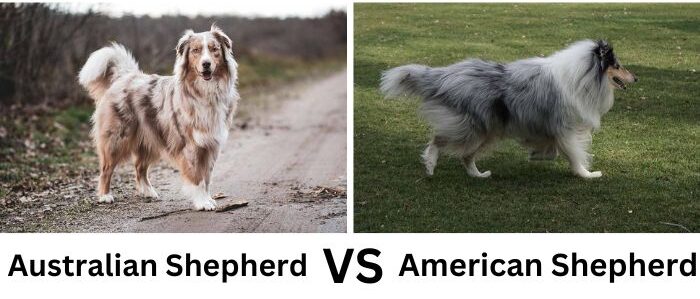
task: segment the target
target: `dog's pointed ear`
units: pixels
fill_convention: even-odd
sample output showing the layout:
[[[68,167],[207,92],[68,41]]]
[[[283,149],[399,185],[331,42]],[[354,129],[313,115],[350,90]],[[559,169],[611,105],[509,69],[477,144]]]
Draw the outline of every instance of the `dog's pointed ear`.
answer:
[[[186,49],[189,44],[191,38],[194,34],[195,33],[191,30],[186,30],[183,35],[179,40],[175,49],[178,56],[180,56],[184,55]]]
[[[210,31],[219,42],[230,50],[232,49],[232,42],[230,38],[215,24],[212,24]]]

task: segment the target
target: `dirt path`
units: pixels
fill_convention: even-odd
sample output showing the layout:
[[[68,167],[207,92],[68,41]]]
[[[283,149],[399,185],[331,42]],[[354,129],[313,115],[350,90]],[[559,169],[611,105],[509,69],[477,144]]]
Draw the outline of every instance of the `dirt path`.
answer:
[[[253,114],[253,119],[244,130],[234,130],[215,166],[211,189],[212,193],[223,193],[226,197],[216,201],[221,206],[238,201],[247,201],[248,205],[223,212],[199,212],[190,210],[191,202],[183,198],[179,191],[180,185],[178,172],[164,163],[151,170],[151,181],[164,200],[148,201],[135,195],[131,165],[127,165],[117,172],[113,182],[116,203],[112,204],[95,204],[92,195],[95,186],[68,188],[51,197],[64,199],[36,205],[34,211],[19,215],[8,215],[1,231],[135,232],[346,232],[346,72],[342,71],[295,87],[276,100],[281,106]]]

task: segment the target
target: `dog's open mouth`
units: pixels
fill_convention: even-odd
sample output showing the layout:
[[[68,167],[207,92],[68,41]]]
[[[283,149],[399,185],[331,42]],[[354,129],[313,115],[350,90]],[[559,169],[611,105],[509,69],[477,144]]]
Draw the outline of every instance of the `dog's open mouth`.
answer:
[[[202,78],[206,81],[209,81],[212,77],[212,72],[210,71],[205,71],[201,72],[201,74]]]
[[[623,90],[627,88],[626,87],[623,81],[620,79],[616,77],[612,77],[612,81],[613,81],[615,86],[618,88],[623,89]]]

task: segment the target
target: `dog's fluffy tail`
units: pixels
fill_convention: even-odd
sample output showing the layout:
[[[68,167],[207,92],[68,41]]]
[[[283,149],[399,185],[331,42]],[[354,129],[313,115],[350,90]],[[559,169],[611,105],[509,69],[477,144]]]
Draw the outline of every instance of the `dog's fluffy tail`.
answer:
[[[422,95],[426,92],[421,83],[431,68],[423,65],[411,64],[390,69],[382,73],[380,88],[381,92],[388,98],[393,98],[405,95]]]
[[[113,42],[110,46],[102,48],[92,53],[78,75],[79,83],[90,93],[88,94],[98,103],[106,91],[116,79],[128,73],[139,72],[138,64],[130,53],[121,45]]]

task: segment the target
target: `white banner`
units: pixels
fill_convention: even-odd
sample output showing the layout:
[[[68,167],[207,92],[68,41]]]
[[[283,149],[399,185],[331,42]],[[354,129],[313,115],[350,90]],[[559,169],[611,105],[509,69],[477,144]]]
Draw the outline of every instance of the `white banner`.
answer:
[[[93,234],[1,234],[0,239],[0,282],[3,298],[46,297],[71,298],[176,297],[232,295],[349,298],[358,296],[423,298],[429,296],[474,296],[481,298],[516,296],[520,298],[568,298],[613,297],[672,298],[676,295],[688,295],[698,291],[697,262],[696,252],[700,250],[700,236],[670,234],[337,234]],[[630,274],[631,254],[635,256],[634,277]],[[579,260],[573,276],[573,254]],[[340,282],[334,283],[333,270],[339,273],[336,278]],[[188,253],[190,276],[186,275]],[[43,271],[40,267],[42,259],[45,263]],[[328,259],[323,251],[328,248]]]

